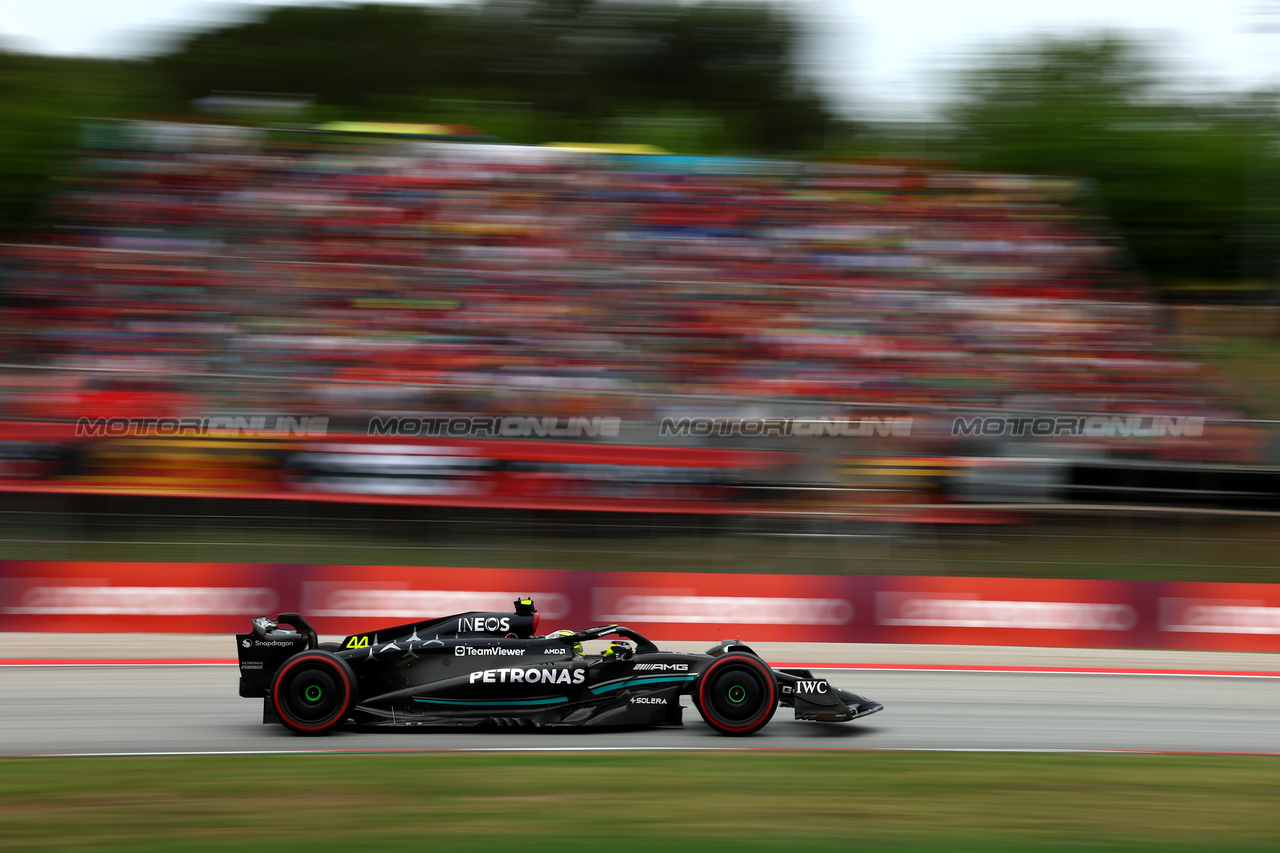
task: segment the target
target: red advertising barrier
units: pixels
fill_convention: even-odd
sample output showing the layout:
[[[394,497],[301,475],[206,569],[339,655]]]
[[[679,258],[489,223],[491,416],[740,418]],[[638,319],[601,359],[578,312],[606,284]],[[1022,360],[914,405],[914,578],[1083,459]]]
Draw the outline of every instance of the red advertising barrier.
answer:
[[[12,561],[0,563],[0,630],[28,632],[94,632],[215,633],[243,631],[248,618],[290,610],[289,597],[279,582],[279,573],[269,564]]]
[[[1164,585],[1158,604],[1158,626],[1166,648],[1182,649],[1280,652],[1280,585],[1264,584],[1170,583]]]
[[[531,594],[538,604],[543,631],[622,622],[658,640],[714,641],[733,636],[753,641],[905,643],[1228,650],[1280,652],[1280,585],[1034,579],[558,571],[425,567],[191,563],[127,563],[0,561],[0,631],[227,633],[244,630],[251,616],[302,611],[323,634],[348,634],[470,610],[507,610],[517,595]]]
[[[1087,580],[930,577],[887,577],[878,579],[873,620],[878,642],[893,643],[960,644],[1078,647],[1153,647],[1161,644],[1151,633],[1148,617],[1149,586],[1130,582]]]

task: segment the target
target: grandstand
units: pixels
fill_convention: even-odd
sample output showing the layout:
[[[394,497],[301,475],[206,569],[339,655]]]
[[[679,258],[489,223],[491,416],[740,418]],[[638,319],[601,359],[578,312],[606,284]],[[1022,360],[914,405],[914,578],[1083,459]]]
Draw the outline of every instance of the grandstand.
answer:
[[[33,380],[30,371],[5,370],[0,405],[7,417],[50,418],[87,410],[128,415],[259,409],[331,413],[336,421],[387,412],[488,411],[511,405],[513,388],[566,415],[594,409],[648,419],[700,405],[717,413],[808,412],[823,402],[922,412],[952,406],[1018,410],[1216,417],[1235,414],[1196,365],[1176,356],[1162,333],[1162,313],[1124,266],[1121,249],[1069,180],[958,172],[924,162],[800,163],[617,153],[566,147],[449,143],[422,138],[303,135],[221,125],[139,122],[87,128],[79,162],[51,203],[44,236],[3,250],[6,300],[3,361],[11,365],[129,371],[126,392],[99,374],[69,373]],[[1226,458],[1241,445],[1237,436],[1195,445],[1202,458]]]

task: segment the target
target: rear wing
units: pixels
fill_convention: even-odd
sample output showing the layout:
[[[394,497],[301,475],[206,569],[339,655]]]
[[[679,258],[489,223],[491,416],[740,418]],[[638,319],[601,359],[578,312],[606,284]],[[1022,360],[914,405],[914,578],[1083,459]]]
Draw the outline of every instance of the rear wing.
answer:
[[[299,613],[282,613],[274,620],[264,616],[252,619],[252,632],[236,635],[240,677],[240,696],[248,698],[266,697],[275,674],[283,662],[298,652],[318,647],[318,636],[315,630]],[[298,630],[280,629],[280,624],[289,625]]]

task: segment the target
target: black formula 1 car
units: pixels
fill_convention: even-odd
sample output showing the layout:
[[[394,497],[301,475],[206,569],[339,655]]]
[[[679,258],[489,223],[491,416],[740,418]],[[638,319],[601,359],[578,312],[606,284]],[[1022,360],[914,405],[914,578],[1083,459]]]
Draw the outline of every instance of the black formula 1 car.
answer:
[[[264,723],[278,722],[300,734],[324,734],[350,722],[367,727],[520,726],[535,728],[681,726],[681,696],[687,694],[710,728],[727,735],[748,735],[765,726],[780,705],[793,708],[797,720],[845,722],[883,710],[882,705],[833,686],[804,670],[772,669],[746,645],[726,639],[704,654],[665,652],[634,630],[615,625],[535,637],[539,617],[531,599],[520,599],[512,612],[470,612],[346,637],[340,644],[319,644],[315,630],[296,612],[252,619],[252,632],[237,635],[241,697],[264,698]],[[583,654],[582,642],[617,636],[601,654]]]

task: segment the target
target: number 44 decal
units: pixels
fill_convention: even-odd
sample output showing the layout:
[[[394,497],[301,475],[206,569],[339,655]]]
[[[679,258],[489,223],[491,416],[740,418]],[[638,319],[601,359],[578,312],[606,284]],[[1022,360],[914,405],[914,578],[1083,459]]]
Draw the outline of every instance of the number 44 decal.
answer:
[[[349,638],[344,647],[348,649],[361,648],[369,647],[369,638],[367,634],[363,636],[353,636]]]

